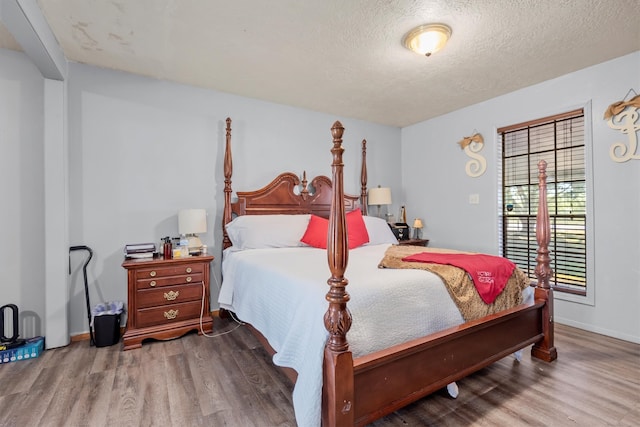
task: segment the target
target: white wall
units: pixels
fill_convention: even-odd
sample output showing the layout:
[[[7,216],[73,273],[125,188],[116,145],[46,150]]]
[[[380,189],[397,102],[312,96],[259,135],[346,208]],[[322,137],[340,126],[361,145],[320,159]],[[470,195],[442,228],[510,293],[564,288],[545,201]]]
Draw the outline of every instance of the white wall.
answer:
[[[45,304],[44,289],[44,174],[43,117],[44,81],[38,70],[24,54],[0,48],[0,129],[0,195],[2,202],[0,218],[2,240],[0,251],[0,305],[12,303],[17,305],[20,311],[20,321],[19,330],[22,337],[30,337],[44,334],[45,326],[44,308]]]
[[[70,245],[87,244],[97,252],[88,272],[93,302],[110,299],[126,300],[126,278],[121,266],[123,244],[130,242],[153,240],[177,232],[176,210],[185,207],[205,207],[209,213],[209,230],[203,240],[219,255],[223,178],[224,118],[233,117],[234,189],[250,189],[263,184],[280,170],[307,171],[309,177],[330,173],[330,128],[334,120],[341,120],[346,129],[345,180],[349,192],[358,193],[360,139],[368,139],[369,186],[380,184],[392,187],[394,202],[391,212],[406,203],[409,218],[424,217],[432,246],[456,247],[498,253],[497,214],[496,128],[589,104],[592,110],[593,162],[589,179],[593,186],[595,251],[588,255],[595,272],[589,283],[596,289],[593,306],[556,299],[556,321],[636,342],[640,341],[640,318],[635,306],[640,299],[639,241],[640,168],[637,160],[621,164],[611,161],[607,153],[612,143],[626,141],[626,136],[608,128],[601,116],[607,106],[625,96],[630,89],[640,92],[640,53],[636,53],[402,129],[398,129],[145,78],[72,63],[68,87]],[[8,302],[17,303],[23,314],[22,336],[44,333],[44,268],[42,242],[44,229],[43,120],[43,79],[24,54],[0,49],[0,140],[3,207],[0,222],[5,225],[5,245],[0,245],[0,289]],[[72,272],[69,302],[71,335],[87,331],[80,254],[71,256]],[[466,157],[455,142],[475,131],[485,136],[488,171],[479,178],[469,178],[464,171]],[[480,194],[480,205],[468,205],[469,194]],[[219,256],[213,265],[219,270]]]
[[[356,195],[360,190],[360,144],[363,137],[369,141],[368,167],[370,183],[387,185],[400,192],[399,129],[166,82],[78,64],[70,64],[68,85],[69,125],[70,245],[88,245],[96,252],[88,270],[92,304],[104,300],[126,300],[126,273],[121,267],[125,243],[157,242],[165,235],[177,236],[177,211],[182,208],[205,208],[208,213],[208,232],[201,237],[217,257],[214,262],[215,276],[219,277],[221,230],[221,216],[223,205],[223,163],[226,117],[232,117],[233,190],[251,190],[265,185],[280,172],[291,171],[300,174],[306,169],[308,179],[320,174],[330,175],[332,139],[330,129],[335,120],[340,120],[345,128],[345,190]],[[70,300],[70,331],[72,335],[88,330],[85,310],[81,266],[83,256],[79,254],[72,259],[73,272]],[[217,290],[212,282],[212,304],[217,307]]]
[[[609,158],[609,147],[618,141],[629,145],[627,136],[608,127],[602,116],[608,105],[624,98],[630,89],[640,94],[640,51],[632,54],[533,86],[402,129],[402,178],[409,213],[426,219],[426,237],[431,239],[430,246],[448,247],[498,253],[498,172],[496,168],[499,150],[496,128],[586,106],[591,108],[592,144],[586,148],[594,158],[588,173],[588,183],[592,185],[593,217],[594,227],[587,232],[595,247],[587,256],[594,275],[588,278],[588,284],[595,292],[593,304],[584,304],[565,300],[556,292],[556,321],[631,341],[640,342],[640,266],[640,159],[618,164]],[[482,152],[488,161],[487,171],[479,178],[471,178],[465,174],[465,164],[468,159],[456,142],[477,131],[484,136],[485,146]],[[469,205],[470,194],[479,194],[480,204]]]

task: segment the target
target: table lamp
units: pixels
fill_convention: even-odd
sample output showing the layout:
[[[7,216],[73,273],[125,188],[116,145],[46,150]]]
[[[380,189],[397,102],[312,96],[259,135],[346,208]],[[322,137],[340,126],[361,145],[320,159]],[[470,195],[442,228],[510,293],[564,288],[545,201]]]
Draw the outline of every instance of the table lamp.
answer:
[[[417,217],[414,221],[413,225],[414,231],[414,239],[421,239],[422,237],[422,233],[423,223],[421,219]]]
[[[194,254],[201,253],[203,245],[197,234],[200,233],[205,233],[207,230],[206,213],[206,209],[185,209],[179,211],[178,218],[178,228],[179,234],[187,236],[188,242],[189,253]]]
[[[369,190],[368,195],[368,205],[377,205],[377,216],[380,217],[380,209],[381,205],[392,205],[391,193],[390,188],[381,188],[379,185],[377,188],[373,188]]]

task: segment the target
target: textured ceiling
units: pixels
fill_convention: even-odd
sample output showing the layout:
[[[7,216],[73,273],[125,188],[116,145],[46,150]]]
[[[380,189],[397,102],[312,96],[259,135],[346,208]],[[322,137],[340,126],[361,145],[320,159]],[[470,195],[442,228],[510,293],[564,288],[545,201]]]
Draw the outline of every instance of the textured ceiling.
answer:
[[[224,1],[183,0],[37,0],[67,58],[72,61],[100,66],[328,113],[396,126],[407,126],[524,87],[640,50],[640,0],[396,0],[246,0]],[[453,29],[452,39],[443,50],[428,58],[410,52],[401,45],[403,35],[417,25],[436,22],[445,23]]]

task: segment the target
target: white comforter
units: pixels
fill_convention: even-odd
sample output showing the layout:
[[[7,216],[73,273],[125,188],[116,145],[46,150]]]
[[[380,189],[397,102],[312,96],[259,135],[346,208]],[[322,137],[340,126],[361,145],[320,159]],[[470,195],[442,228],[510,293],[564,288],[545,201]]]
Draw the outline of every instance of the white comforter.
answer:
[[[273,358],[275,364],[295,369],[299,375],[293,393],[294,410],[299,427],[318,427],[321,422],[321,398],[323,351],[328,335],[322,319],[329,305],[324,297],[329,289],[327,282],[330,276],[326,250],[298,246],[298,248],[256,249],[239,251],[227,250],[224,255],[222,288],[219,297],[220,306],[233,311],[244,321],[249,322],[264,335],[276,352]],[[361,246],[349,251],[349,261],[345,276],[349,282],[347,290],[351,297],[348,305],[353,317],[352,327],[347,336],[354,358],[462,323],[463,319],[439,277],[427,271],[378,269],[377,264],[381,260],[388,245]]]

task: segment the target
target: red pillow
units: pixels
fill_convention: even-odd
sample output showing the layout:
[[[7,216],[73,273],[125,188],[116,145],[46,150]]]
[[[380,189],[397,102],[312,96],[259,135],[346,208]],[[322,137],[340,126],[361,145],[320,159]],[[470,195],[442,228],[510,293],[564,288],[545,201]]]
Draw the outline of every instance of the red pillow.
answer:
[[[300,241],[314,247],[323,249],[327,249],[328,220],[324,218],[315,215],[311,215],[306,231]]]
[[[348,243],[349,249],[354,249],[370,241],[368,233],[360,210],[357,209],[346,214],[346,223],[348,234]]]
[[[330,222],[326,219],[315,215],[311,215],[307,229],[300,241],[314,247],[323,249],[327,249],[328,226]],[[346,214],[346,224],[348,235],[348,246],[350,250],[369,242],[369,236],[360,210],[355,210]]]

